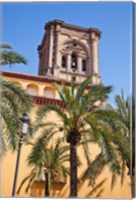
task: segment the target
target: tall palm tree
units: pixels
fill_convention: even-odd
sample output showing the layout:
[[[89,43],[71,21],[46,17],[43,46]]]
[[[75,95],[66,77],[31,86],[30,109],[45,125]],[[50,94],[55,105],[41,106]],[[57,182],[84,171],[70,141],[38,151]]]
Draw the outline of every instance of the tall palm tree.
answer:
[[[128,174],[130,175],[131,179],[131,186],[132,198],[134,195],[134,183],[135,173],[134,175],[135,167],[135,102],[133,96],[132,98],[128,97],[125,99],[124,95],[123,90],[122,90],[120,95],[117,95],[115,98],[116,103],[117,107],[116,109],[119,116],[118,126],[120,127],[121,131],[121,132],[126,140],[127,141],[127,145],[129,149],[130,154],[130,158],[127,162],[128,170]]]
[[[69,161],[69,156],[68,151],[69,147],[65,145],[62,145],[61,139],[55,140],[52,145],[52,137],[54,133],[54,129],[48,129],[50,130],[45,130],[45,132],[43,131],[42,135],[39,136],[34,143],[31,143],[32,147],[32,149],[28,157],[28,165],[32,167],[33,167],[33,173],[31,173],[26,177],[23,180],[17,192],[19,193],[24,183],[29,180],[28,184],[26,188],[26,193],[30,187],[31,184],[36,180],[42,180],[43,175],[44,173],[45,179],[45,197],[50,196],[50,187],[54,181],[58,183],[62,181],[64,181],[65,183],[66,178],[69,173],[69,169],[65,166],[65,163]]]
[[[77,146],[81,144],[83,145],[85,155],[86,155],[88,166],[94,166],[94,168],[91,168],[92,174],[95,175],[91,177],[94,179],[96,174],[99,174],[105,164],[108,164],[115,177],[115,174],[120,174],[121,167],[120,166],[120,162],[118,159],[118,155],[120,152],[121,156],[127,155],[127,151],[122,151],[123,146],[123,142],[118,139],[115,135],[106,120],[110,118],[111,120],[114,116],[114,112],[107,111],[106,109],[99,109],[99,102],[103,103],[108,97],[108,95],[111,91],[112,87],[105,87],[102,85],[96,85],[90,86],[91,80],[92,79],[88,78],[77,87],[73,78],[72,80],[70,89],[63,83],[62,87],[61,87],[55,83],[53,85],[57,91],[65,107],[63,110],[59,107],[50,105],[40,108],[37,114],[37,123],[42,123],[46,118],[46,114],[51,111],[55,111],[59,117],[60,121],[61,121],[60,126],[57,122],[56,127],[61,126],[66,140],[70,145],[70,197],[77,197]],[[96,162],[92,163],[88,153],[88,148],[86,144],[88,141],[98,144],[101,149],[100,153],[97,157]],[[84,177],[85,177],[91,174],[86,173]],[[88,143],[89,147],[92,143]],[[114,147],[117,146],[117,148]]]
[[[27,64],[28,62],[25,57],[18,53],[19,52],[14,51],[11,45],[2,43],[1,45],[0,43],[0,63],[1,67],[3,65],[9,65],[10,67],[15,64]]]
[[[32,102],[31,97],[27,95],[23,89],[12,82],[8,81],[1,77],[0,79],[1,89],[1,126],[2,132],[0,135],[0,156],[1,156],[10,148],[11,150],[15,150],[17,146],[17,142],[19,135],[18,133],[20,125],[21,125],[20,118],[21,117],[23,113],[28,112],[32,106]],[[13,50],[11,46],[7,44],[1,44],[0,47],[0,65],[5,65],[7,64],[11,66],[12,64],[16,64],[20,63],[27,64],[27,60],[22,56]]]

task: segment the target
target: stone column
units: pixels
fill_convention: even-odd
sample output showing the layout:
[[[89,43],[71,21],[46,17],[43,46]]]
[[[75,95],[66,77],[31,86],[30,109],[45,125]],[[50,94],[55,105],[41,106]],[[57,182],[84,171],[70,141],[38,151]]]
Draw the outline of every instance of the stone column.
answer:
[[[91,34],[91,59],[92,73],[93,77],[92,77],[94,81],[95,84],[99,83],[100,79],[99,81],[99,68],[98,53],[98,45],[99,39],[95,34],[93,31]]]
[[[94,33],[92,33],[91,36],[91,51],[92,57],[91,55],[92,61],[92,63],[93,73],[98,74],[99,74],[99,70],[98,55],[98,37],[94,35],[96,34]]]
[[[55,49],[55,66],[60,66],[58,67],[62,66],[60,64],[61,62],[59,61],[61,61],[59,52],[60,40],[60,30],[58,25],[56,31],[56,36]]]
[[[78,57],[77,63],[78,65],[77,64],[78,70],[78,71],[81,75],[82,71],[82,57]]]
[[[67,57],[67,71],[70,72],[71,72],[71,54],[68,54]]]
[[[61,62],[61,56],[59,52],[60,40],[60,25],[58,25],[56,26],[55,35],[55,50],[54,54],[55,52],[54,59],[54,67],[53,65],[54,69],[54,75],[58,77],[59,77]]]
[[[67,54],[67,63],[66,76],[66,80],[69,81],[71,80],[71,74],[68,73],[71,72],[72,72],[71,67],[71,54]]]
[[[53,36],[54,38],[53,29],[54,28],[51,24],[50,30],[50,34],[49,38],[50,36],[50,41],[49,54],[49,68],[52,68],[53,66],[52,60],[53,58]]]

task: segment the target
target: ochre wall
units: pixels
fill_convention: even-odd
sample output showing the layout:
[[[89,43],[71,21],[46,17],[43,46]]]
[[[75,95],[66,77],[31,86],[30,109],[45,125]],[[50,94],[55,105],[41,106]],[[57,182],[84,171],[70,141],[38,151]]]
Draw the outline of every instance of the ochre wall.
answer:
[[[105,168],[102,172],[98,178],[96,182],[96,185],[100,183],[102,181],[104,181],[104,183],[98,190],[93,193],[93,188],[90,186],[89,188],[86,180],[78,191],[78,197],[83,198],[88,197],[92,197],[92,198],[96,197],[97,193],[99,193],[101,189],[103,189],[101,194],[100,197],[103,198],[131,198],[130,182],[130,178],[127,174],[127,170],[126,168],[125,175],[124,183],[125,184],[121,185],[120,177],[117,178],[114,188],[111,191],[111,174],[108,167],[105,167]],[[1,196],[4,197],[11,197],[15,169],[16,159],[17,153],[15,152],[13,153],[9,151],[3,158],[2,162],[1,163]],[[27,164],[27,157],[30,151],[31,147],[32,146],[27,146],[23,145],[22,148],[20,161],[18,179],[17,184],[17,188],[18,188],[23,178],[30,173],[31,169]],[[25,193],[25,189],[26,185],[23,187],[19,195],[16,196],[23,197],[39,197],[44,196],[44,181],[35,181],[31,186],[27,194]],[[67,179],[67,183],[63,185],[64,184],[54,184],[51,189],[51,197],[68,197],[69,193],[69,179]],[[8,76],[8,79],[21,84],[22,88],[26,89],[26,86],[31,83],[32,85],[32,83],[36,85],[37,83],[39,90],[39,95],[42,96],[42,93],[43,89],[46,85],[45,83],[22,79],[14,78],[9,78]],[[86,166],[86,162],[83,155],[82,151],[84,151],[82,149],[78,147],[77,151],[83,164],[82,164],[81,168],[78,169],[78,176],[80,177],[83,171],[85,170]],[[94,144],[90,144],[90,149],[91,155],[90,155],[93,160],[95,156],[96,156],[99,151],[99,147],[98,146]],[[55,122],[58,120],[57,116],[52,112],[48,117],[49,122],[52,118]],[[36,107],[40,107],[37,105],[31,112],[31,117],[32,123],[35,119],[35,115]],[[92,192],[91,196],[88,195],[92,190]],[[56,94],[56,98],[58,98],[58,94]],[[49,86],[48,82],[47,85]],[[55,138],[52,139],[55,140]],[[38,135],[37,133],[36,136]]]

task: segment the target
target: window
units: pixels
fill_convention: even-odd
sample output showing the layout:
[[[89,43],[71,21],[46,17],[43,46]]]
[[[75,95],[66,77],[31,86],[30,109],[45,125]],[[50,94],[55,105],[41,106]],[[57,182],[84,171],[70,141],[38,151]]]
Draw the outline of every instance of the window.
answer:
[[[15,84],[19,86],[20,86],[22,85],[18,82],[12,82]]]
[[[26,90],[28,94],[35,96],[38,95],[38,87],[35,85],[30,84],[30,85],[27,86],[27,90]]]
[[[71,67],[73,70],[74,72],[77,68],[77,56],[73,53],[71,56]]]
[[[54,98],[55,96],[53,91],[49,88],[45,88],[44,91],[44,96],[48,98]]]
[[[62,58],[62,67],[65,68],[66,68],[67,64],[66,60],[66,56],[63,55]]]
[[[82,60],[82,71],[85,72],[86,70],[86,60]]]

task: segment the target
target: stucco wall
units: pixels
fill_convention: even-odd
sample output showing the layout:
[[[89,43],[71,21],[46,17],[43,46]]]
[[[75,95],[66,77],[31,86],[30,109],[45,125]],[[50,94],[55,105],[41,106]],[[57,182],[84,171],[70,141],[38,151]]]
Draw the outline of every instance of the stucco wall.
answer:
[[[96,182],[96,186],[98,184],[105,179],[105,181],[101,187],[89,197],[96,197],[95,196],[102,188],[101,198],[130,198],[131,196],[130,185],[130,178],[127,174],[127,170],[126,168],[125,175],[124,183],[121,187],[120,177],[117,178],[115,185],[112,191],[110,186],[111,182],[111,174],[108,167],[105,167],[105,168],[102,172],[98,178]],[[1,164],[1,196],[4,197],[11,197],[13,182],[15,168],[16,158],[17,155],[16,152],[13,153],[9,151],[3,158]],[[26,160],[31,148],[31,146],[27,146],[23,145],[21,154],[19,170],[17,185],[17,189],[18,188],[23,178],[30,173],[31,169],[27,164]],[[23,188],[18,196],[21,197],[32,197],[30,196],[36,197],[43,196],[44,194],[44,183],[43,181],[39,181],[32,184],[27,194],[26,195],[25,190],[26,184]],[[68,197],[69,191],[69,179],[68,179],[66,184],[62,185],[56,184],[53,185],[51,191],[51,196],[54,197]],[[43,88],[47,85],[49,86],[51,84],[47,83],[34,81],[16,78],[10,77],[6,78],[12,80],[12,81],[17,82],[21,84],[22,88],[26,89],[27,85],[31,83],[37,85],[38,85],[39,91],[39,95],[43,96],[42,95]],[[78,193],[78,197],[83,198],[88,197],[90,196],[86,196],[93,190],[91,186],[89,188],[86,180],[80,189],[79,189]],[[79,168],[78,173],[78,177],[80,177],[83,172],[86,168],[86,162],[83,155],[82,151],[83,151],[81,147],[78,147],[77,151],[80,158],[82,162],[83,163],[81,168]],[[91,154],[90,155],[93,160],[96,155],[97,155],[99,151],[100,151],[98,146],[94,144],[90,144],[89,146]],[[54,121],[59,123],[57,116],[52,112],[48,117],[48,120]],[[32,110],[30,114],[32,123],[35,119],[35,113],[36,109],[41,105],[35,105],[35,109]],[[58,94],[56,92],[56,98],[58,98]],[[37,137],[39,133],[38,133],[34,136]],[[55,140],[55,138],[52,139]]]

